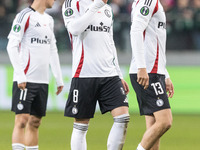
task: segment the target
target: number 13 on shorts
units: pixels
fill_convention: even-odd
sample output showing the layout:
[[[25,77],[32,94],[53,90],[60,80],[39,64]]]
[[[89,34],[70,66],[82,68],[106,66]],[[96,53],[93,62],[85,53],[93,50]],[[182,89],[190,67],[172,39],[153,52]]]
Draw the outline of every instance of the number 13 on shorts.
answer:
[[[151,86],[153,86],[154,90],[156,95],[163,94],[164,92],[164,91],[160,83],[161,82],[155,82],[157,83],[152,83]]]

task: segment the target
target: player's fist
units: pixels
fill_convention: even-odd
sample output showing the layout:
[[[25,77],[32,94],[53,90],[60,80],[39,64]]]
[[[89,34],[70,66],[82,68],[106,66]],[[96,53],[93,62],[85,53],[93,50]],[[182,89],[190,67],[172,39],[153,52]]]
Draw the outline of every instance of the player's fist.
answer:
[[[101,0],[106,4],[107,4],[108,0]]]
[[[18,83],[18,88],[19,88],[23,90],[26,88],[26,82],[24,82],[19,84]]]
[[[62,92],[63,88],[63,86],[59,86],[58,85],[56,94],[58,95]]]
[[[172,98],[174,94],[174,87],[172,82],[170,78],[166,78],[165,81],[166,86],[166,90],[168,93],[168,97]]]
[[[126,84],[125,80],[121,79],[122,84],[124,88],[126,95],[129,93],[129,87],[127,83]]]
[[[99,3],[100,2],[101,3],[103,1],[106,5],[108,1],[108,0],[94,0],[94,2]]]
[[[144,86],[144,89],[147,89],[149,85],[149,78],[148,74],[146,70],[146,68],[139,68],[137,74],[137,81],[140,85]]]

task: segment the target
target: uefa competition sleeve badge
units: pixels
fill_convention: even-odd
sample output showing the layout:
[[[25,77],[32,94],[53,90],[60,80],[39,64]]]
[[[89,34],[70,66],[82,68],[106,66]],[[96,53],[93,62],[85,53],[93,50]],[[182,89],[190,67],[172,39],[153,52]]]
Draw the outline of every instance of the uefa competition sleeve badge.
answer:
[[[147,16],[149,13],[149,8],[146,6],[145,6],[140,9],[140,13],[144,16]]]
[[[19,32],[21,30],[21,26],[18,24],[16,24],[13,28],[14,32]]]
[[[73,10],[70,8],[69,8],[65,11],[64,15],[65,13],[65,16],[69,17],[69,16],[73,15]]]

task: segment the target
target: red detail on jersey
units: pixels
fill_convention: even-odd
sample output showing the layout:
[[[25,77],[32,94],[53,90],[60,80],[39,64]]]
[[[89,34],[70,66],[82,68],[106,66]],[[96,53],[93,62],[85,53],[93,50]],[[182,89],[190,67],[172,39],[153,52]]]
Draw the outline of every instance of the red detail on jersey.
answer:
[[[73,42],[72,35],[73,34],[69,33],[70,35],[70,40],[71,38],[70,42],[71,40],[71,47],[73,51]]]
[[[153,69],[152,69],[150,73],[157,73],[158,68],[158,64],[159,54],[159,47],[158,38],[157,40],[157,54],[156,58]]]
[[[136,6],[139,2],[139,0],[138,0],[136,4]]]
[[[83,64],[84,58],[84,48],[82,43],[82,52],[80,61],[75,74],[74,77],[74,78],[78,78],[80,74]]]
[[[24,32],[26,32],[27,28],[28,30],[29,24],[30,16],[29,16],[26,22]]]
[[[158,0],[157,1],[157,2],[153,12],[152,17],[158,10]]]
[[[76,6],[77,6],[77,10],[80,11],[79,1],[77,1]]]
[[[145,40],[146,30],[144,30],[143,35],[143,40]]]
[[[25,75],[26,74],[29,68],[30,64],[30,52],[29,54],[29,58],[28,63],[24,71]]]

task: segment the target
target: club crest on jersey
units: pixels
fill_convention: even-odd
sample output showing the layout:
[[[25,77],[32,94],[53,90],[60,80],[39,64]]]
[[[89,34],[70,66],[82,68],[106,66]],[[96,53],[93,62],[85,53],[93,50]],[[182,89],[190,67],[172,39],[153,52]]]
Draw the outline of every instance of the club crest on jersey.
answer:
[[[143,6],[140,10],[140,12],[143,16],[147,16],[149,13],[149,8],[147,6]]]
[[[72,112],[74,115],[78,113],[78,109],[75,107],[73,107],[72,110]]]
[[[106,8],[104,12],[105,14],[109,19],[111,16],[111,14],[109,10],[107,9]]]
[[[70,8],[69,8],[65,11],[64,15],[65,13],[65,16],[69,17],[69,16],[73,15],[73,10]]]
[[[22,110],[24,108],[23,104],[20,103],[18,104],[17,105],[18,110]]]
[[[19,32],[21,30],[21,26],[18,24],[16,24],[13,28],[14,32]]]
[[[156,102],[157,106],[160,107],[164,105],[164,101],[162,99],[158,99]]]

